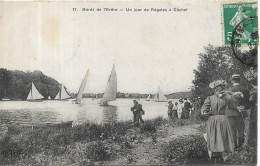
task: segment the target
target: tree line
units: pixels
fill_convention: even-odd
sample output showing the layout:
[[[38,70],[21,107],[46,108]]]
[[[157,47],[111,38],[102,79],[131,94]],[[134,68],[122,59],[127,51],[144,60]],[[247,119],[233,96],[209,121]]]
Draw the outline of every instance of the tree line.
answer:
[[[43,74],[41,71],[25,72],[17,70],[12,71],[2,68],[0,68],[0,100],[2,100],[2,98],[8,98],[12,100],[26,100],[27,97],[31,88],[31,84],[33,81],[37,89],[44,97],[46,99],[47,99],[49,95],[52,99],[54,99],[60,88],[60,84],[54,79]]]
[[[204,47],[204,52],[198,54],[199,58],[199,64],[197,69],[193,71],[195,76],[194,80],[192,81],[193,85],[191,88],[191,92],[194,98],[195,97],[200,97],[204,100],[207,96],[209,96],[213,94],[213,90],[209,88],[209,84],[214,81],[217,80],[221,79],[226,80],[230,85],[230,80],[232,75],[235,74],[240,74],[241,78],[241,84],[249,88],[250,88],[250,84],[249,83],[244,76],[244,72],[248,71],[249,70],[249,66],[242,64],[233,54],[232,50],[230,46],[221,47],[215,46],[213,46],[209,44],[209,45]]]

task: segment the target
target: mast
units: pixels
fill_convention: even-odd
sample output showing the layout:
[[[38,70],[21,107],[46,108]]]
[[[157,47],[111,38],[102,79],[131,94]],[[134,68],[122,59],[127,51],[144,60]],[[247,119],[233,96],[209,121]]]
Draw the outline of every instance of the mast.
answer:
[[[163,93],[160,89],[160,87],[158,87],[158,91],[155,95],[154,100],[157,101],[166,101],[167,99]]]
[[[68,94],[63,85],[62,83],[61,86],[61,87],[58,93],[55,98],[55,99],[62,100],[70,98],[69,94]]]
[[[33,100],[40,99],[44,98],[39,92],[35,86],[33,82],[32,81],[32,86],[27,98],[27,100]]]

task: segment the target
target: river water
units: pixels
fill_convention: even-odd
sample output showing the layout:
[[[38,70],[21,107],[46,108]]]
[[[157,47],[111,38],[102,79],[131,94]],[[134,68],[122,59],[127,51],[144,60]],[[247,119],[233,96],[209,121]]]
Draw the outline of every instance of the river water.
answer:
[[[125,121],[132,120],[133,115],[130,109],[133,105],[133,99],[118,99],[114,101],[109,102],[109,106],[99,106],[100,99],[86,99],[84,98],[81,104],[73,104],[72,100],[64,101],[48,100],[41,102],[14,101],[4,101],[0,102],[0,124],[7,124],[11,122],[15,124],[22,125],[33,125],[49,123],[57,123],[69,121],[73,121],[73,125],[75,125],[87,122],[97,123],[97,124],[113,122],[118,121]],[[137,101],[142,105],[146,115],[143,115],[143,119],[146,120],[155,118],[159,116],[167,118],[167,110],[168,102],[161,102],[147,101],[142,99]]]

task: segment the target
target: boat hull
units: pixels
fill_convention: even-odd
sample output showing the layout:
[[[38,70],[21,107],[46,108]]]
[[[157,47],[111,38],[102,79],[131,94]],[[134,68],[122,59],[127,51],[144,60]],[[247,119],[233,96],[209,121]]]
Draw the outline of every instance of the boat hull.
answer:
[[[39,99],[41,100],[27,100],[27,102],[43,102],[43,100]]]

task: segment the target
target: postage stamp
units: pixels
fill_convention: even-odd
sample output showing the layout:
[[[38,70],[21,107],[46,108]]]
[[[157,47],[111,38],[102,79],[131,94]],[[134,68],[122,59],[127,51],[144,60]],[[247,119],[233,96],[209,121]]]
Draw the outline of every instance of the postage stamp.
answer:
[[[258,38],[257,3],[237,3],[235,4],[223,4],[223,16],[224,42],[226,46],[231,45],[232,50],[235,57],[242,63],[249,66],[253,67],[257,67],[257,54]]]
[[[239,34],[235,40],[239,38],[239,43],[242,44],[246,44],[250,43],[253,44],[258,43],[258,41],[254,36],[254,35],[258,28],[257,24],[257,20],[254,24],[248,22],[251,22],[250,18],[254,18],[257,17],[257,5],[254,1],[254,3],[245,3],[227,4],[223,4],[223,11],[224,41],[225,45],[230,45],[231,43],[232,33],[236,28],[236,32]],[[235,27],[239,26],[239,28]],[[244,20],[248,19],[247,20],[247,21]]]

